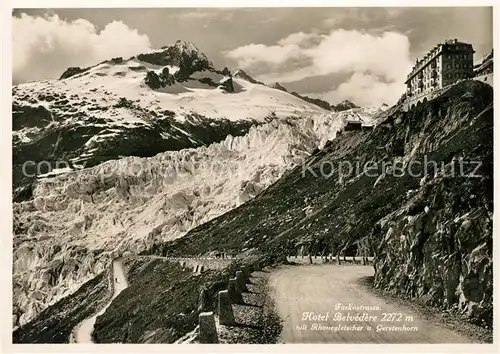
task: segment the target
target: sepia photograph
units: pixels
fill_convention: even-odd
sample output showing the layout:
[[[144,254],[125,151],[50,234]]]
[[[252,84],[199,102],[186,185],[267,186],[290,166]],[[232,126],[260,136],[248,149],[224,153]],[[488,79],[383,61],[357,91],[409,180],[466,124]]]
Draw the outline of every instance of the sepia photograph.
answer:
[[[416,344],[493,345],[494,322],[493,171],[494,23],[492,6],[402,7],[334,7],[216,7],[208,7],[10,8],[12,81],[3,86],[11,95],[11,149],[11,181],[5,184],[13,215],[5,214],[5,225],[12,225],[12,246],[7,248],[12,270],[8,330],[12,348],[24,344],[68,344],[58,351],[79,344],[102,351],[98,344],[177,344],[203,350],[205,344],[257,344],[285,348],[282,344],[373,344],[371,351],[384,344],[403,344],[416,351]]]

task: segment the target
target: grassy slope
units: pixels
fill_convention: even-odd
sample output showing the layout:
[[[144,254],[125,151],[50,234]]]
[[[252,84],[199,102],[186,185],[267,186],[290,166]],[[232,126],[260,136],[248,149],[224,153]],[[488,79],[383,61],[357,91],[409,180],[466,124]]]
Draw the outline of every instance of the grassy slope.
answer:
[[[160,260],[148,260],[140,259],[133,261],[127,261],[129,283],[129,287],[120,293],[103,315],[97,318],[93,335],[95,342],[102,343],[122,342],[127,343],[171,343],[195,328],[198,321],[198,299],[200,287],[221,280],[225,285],[230,275],[234,277],[235,264],[221,271],[210,270],[197,275],[188,268],[183,268],[177,263]],[[209,305],[214,307],[215,303]]]

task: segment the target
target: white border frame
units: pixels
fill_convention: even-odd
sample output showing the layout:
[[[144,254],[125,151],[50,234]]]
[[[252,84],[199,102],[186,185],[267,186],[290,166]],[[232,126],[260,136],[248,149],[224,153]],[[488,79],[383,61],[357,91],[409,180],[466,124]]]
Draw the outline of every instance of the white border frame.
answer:
[[[96,8],[129,7],[133,8],[170,7],[212,7],[392,7],[432,7],[493,6],[493,46],[498,49],[500,27],[498,21],[500,3],[493,0],[465,0],[461,1],[441,0],[400,1],[394,0],[290,0],[286,1],[274,0],[239,0],[235,2],[227,0],[145,0],[138,2],[123,0],[109,0],[104,4],[102,0],[8,0],[2,3],[2,19],[0,27],[2,37],[0,58],[2,87],[1,104],[3,115],[0,144],[2,171],[0,178],[2,198],[0,206],[2,231],[2,270],[1,274],[2,288],[2,352],[22,353],[27,352],[41,352],[45,353],[60,352],[66,353],[85,352],[141,353],[146,352],[157,353],[164,352],[187,353],[197,352],[214,353],[220,352],[297,353],[323,353],[327,352],[344,353],[373,352],[372,353],[497,353],[500,349],[497,336],[494,337],[494,344],[302,344],[247,345],[243,344],[225,345],[214,345],[136,344],[105,344],[93,345],[71,344],[12,344],[11,314],[12,302],[12,236],[12,195],[11,190],[12,182],[11,167],[12,131],[11,115],[12,57],[11,51],[12,33],[12,8]],[[498,319],[499,273],[494,266],[494,333],[498,332]],[[494,240],[494,265],[499,263],[498,230],[497,212],[493,220]],[[494,156],[500,156],[498,147],[499,129],[494,128]],[[499,205],[498,184],[494,185],[494,205]],[[500,95],[495,91],[494,111],[498,112]],[[494,177],[499,176],[499,166],[495,160],[494,169]],[[499,75],[494,75],[494,88],[499,87]],[[495,69],[499,63],[497,52],[494,57]]]

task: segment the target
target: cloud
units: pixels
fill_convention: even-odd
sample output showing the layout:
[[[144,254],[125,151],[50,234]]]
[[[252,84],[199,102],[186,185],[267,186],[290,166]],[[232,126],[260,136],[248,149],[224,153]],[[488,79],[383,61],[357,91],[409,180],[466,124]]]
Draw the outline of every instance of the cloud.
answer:
[[[306,94],[312,97],[319,97],[330,102],[340,102],[344,100],[348,100],[362,106],[377,106],[383,103],[393,104],[401,95],[405,89],[404,83],[400,82],[385,82],[375,75],[359,73],[354,73],[349,80],[342,83],[336,88],[330,91],[320,94]]]
[[[279,81],[283,83],[300,81],[312,76],[318,76],[336,74],[352,74],[348,82],[340,83],[332,83],[332,89],[325,92],[322,98],[331,97],[347,97],[362,104],[368,102],[372,104],[395,103],[403,91],[405,78],[412,65],[410,58],[410,43],[408,38],[403,34],[395,32],[385,32],[378,34],[349,30],[337,29],[325,35],[311,34],[301,32],[290,35],[278,41],[276,45],[253,44],[237,48],[229,52],[227,56],[232,60],[236,61],[238,66],[252,73],[254,69],[259,73],[259,68],[269,67],[269,71],[263,74],[258,75],[258,79],[267,82]],[[297,66],[297,60],[302,60],[303,66]],[[293,67],[287,64],[294,61]]]
[[[334,72],[343,72],[347,71],[358,72],[370,72],[374,74],[384,76],[391,80],[396,80],[404,78],[411,66],[410,55],[409,51],[410,45],[409,40],[404,35],[393,32],[386,32],[379,36],[355,31],[350,31],[338,30],[330,33],[317,47],[307,50],[307,55],[314,57],[314,67],[321,73],[326,74]]]
[[[13,82],[17,83],[59,77],[68,66],[89,66],[111,58],[120,56],[127,57],[150,50],[151,45],[148,37],[129,27],[121,21],[114,21],[109,23],[100,31],[89,21],[80,19],[69,22],[62,20],[56,15],[41,17],[34,17],[23,13],[20,17],[13,17]]]
[[[292,45],[305,46],[312,43],[316,42],[321,39],[321,36],[315,33],[310,33],[299,32],[291,34],[290,35],[282,39],[277,42],[280,46]]]
[[[248,45],[242,46],[228,52],[227,57],[238,62],[239,68],[243,69],[254,68],[254,67],[262,64],[267,65],[267,64],[277,66],[284,64],[288,61],[299,59],[304,56],[303,51],[297,44],[289,44],[269,46],[261,44],[250,44]]]
[[[207,19],[212,18],[217,16],[217,13],[211,12],[198,11],[194,11],[192,12],[188,12],[177,15],[176,16],[178,19],[183,20],[196,20]]]
[[[182,8],[180,13],[176,12],[172,13],[178,21],[191,21],[195,22],[202,21],[229,21],[233,19],[234,13],[232,8],[219,8],[217,9],[207,9],[207,11],[200,9],[193,9],[192,11],[184,12]]]

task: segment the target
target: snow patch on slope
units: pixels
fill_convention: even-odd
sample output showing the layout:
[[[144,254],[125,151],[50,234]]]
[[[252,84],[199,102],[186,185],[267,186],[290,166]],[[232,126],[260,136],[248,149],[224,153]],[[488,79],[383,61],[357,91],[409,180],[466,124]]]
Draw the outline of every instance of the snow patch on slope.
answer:
[[[380,106],[375,106],[359,107],[346,110],[338,112],[339,117],[345,121],[357,122],[361,122],[363,125],[372,126],[377,124],[377,117],[383,112],[389,108],[385,103],[384,105]]]
[[[279,116],[295,116],[325,113],[325,111],[318,107],[289,94],[240,79],[234,79],[243,89],[237,93],[229,95],[196,80],[208,79],[218,82],[225,76],[215,72],[207,71],[196,72],[191,75],[189,80],[166,87],[162,90],[151,90],[145,83],[145,72],[149,69],[159,74],[164,67],[143,62],[137,59],[130,59],[119,64],[101,63],[83,73],[61,80],[47,80],[17,85],[14,95],[15,100],[22,97],[23,104],[35,106],[43,105],[52,110],[64,112],[71,106],[77,108],[75,112],[87,114],[97,118],[107,119],[111,117],[117,117],[108,123],[118,125],[125,124],[118,118],[124,115],[126,110],[115,107],[122,97],[146,110],[158,111],[169,110],[179,115],[192,112],[211,118],[226,118],[230,120],[256,119],[262,121],[272,112]],[[67,104],[62,108],[57,107],[53,103],[37,97],[40,93],[62,94],[69,96]],[[149,124],[140,117],[128,117],[127,122]],[[179,67],[167,66],[172,74],[179,70]],[[105,109],[93,109],[97,107]]]

